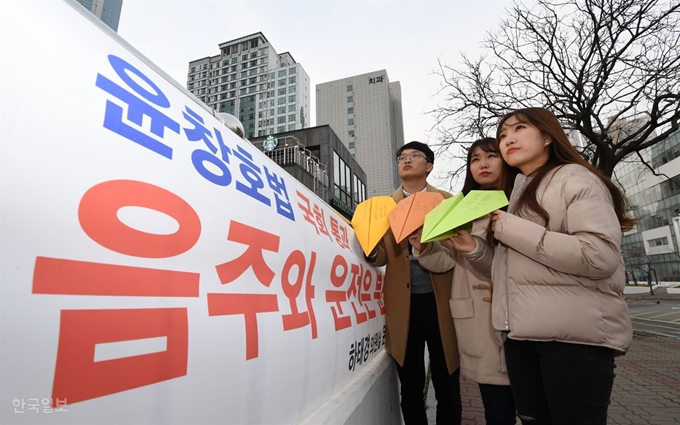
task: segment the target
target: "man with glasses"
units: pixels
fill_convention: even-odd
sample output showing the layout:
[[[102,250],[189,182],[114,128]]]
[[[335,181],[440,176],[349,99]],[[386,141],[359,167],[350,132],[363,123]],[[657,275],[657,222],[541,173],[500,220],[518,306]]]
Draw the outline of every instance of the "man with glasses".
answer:
[[[399,244],[389,229],[376,248],[367,258],[368,262],[376,266],[386,266],[385,282],[383,287],[387,327],[386,350],[395,360],[401,387],[401,409],[406,425],[427,425],[424,401],[426,374],[424,362],[424,350],[427,343],[430,360],[433,384],[437,401],[436,421],[438,425],[460,424],[462,410],[460,396],[459,373],[459,357],[454,327],[448,303],[451,291],[452,271],[445,273],[433,273],[422,267],[418,261],[412,257],[412,248],[407,237]],[[452,195],[428,184],[426,178],[433,169],[434,153],[426,144],[415,141],[403,145],[397,152],[398,171],[403,184],[391,195],[397,203],[416,192],[440,192],[446,199]]]

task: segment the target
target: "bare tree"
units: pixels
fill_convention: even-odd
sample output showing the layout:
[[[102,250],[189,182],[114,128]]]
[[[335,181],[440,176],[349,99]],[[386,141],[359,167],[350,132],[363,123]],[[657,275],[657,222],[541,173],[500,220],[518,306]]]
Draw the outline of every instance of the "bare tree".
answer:
[[[440,60],[435,72],[442,80],[440,94],[444,102],[430,113],[435,117],[439,151],[451,151],[451,146],[494,134],[498,118],[512,109],[534,106],[546,107],[558,116],[566,130],[580,133],[582,141],[581,154],[610,177],[615,165],[625,157],[662,141],[680,128],[680,3],[676,0],[539,0],[528,7],[516,1],[497,31],[489,32],[483,44],[486,54],[474,61],[463,55],[460,67],[449,66]]]

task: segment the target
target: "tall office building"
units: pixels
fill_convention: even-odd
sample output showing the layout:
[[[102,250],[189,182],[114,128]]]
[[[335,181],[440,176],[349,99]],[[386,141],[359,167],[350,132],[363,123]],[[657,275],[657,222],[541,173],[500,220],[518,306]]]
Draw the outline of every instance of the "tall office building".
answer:
[[[250,138],[296,130],[309,126],[309,110],[310,106],[309,77],[301,65],[297,63],[289,52],[278,54],[263,34],[260,32],[219,44],[220,53],[215,56],[190,61],[186,88],[214,110],[231,114],[237,117],[243,125],[246,137]]]
[[[367,175],[367,197],[391,194],[400,183],[395,157],[397,148],[404,144],[404,138],[400,82],[389,82],[386,70],[372,72],[316,85],[316,124],[330,126],[349,150]]]
[[[633,230],[624,234],[621,248],[629,278],[646,281],[650,268],[654,271],[651,280],[668,281],[680,280],[680,132],[676,132],[667,139],[640,152],[642,159],[656,171],[651,171],[634,156],[629,160],[622,161],[615,167],[613,178],[622,188],[632,208],[632,215],[639,220]],[[640,120],[649,119],[643,116],[622,120],[613,127],[612,137],[615,141],[622,132],[632,132],[639,128]]]
[[[117,32],[121,13],[123,0],[76,0],[87,9],[101,20],[108,26]]]

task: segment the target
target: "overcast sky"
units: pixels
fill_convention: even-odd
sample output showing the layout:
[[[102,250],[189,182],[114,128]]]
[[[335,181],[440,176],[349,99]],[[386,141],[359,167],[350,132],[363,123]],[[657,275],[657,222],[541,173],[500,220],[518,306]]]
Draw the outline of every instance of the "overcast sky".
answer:
[[[172,77],[185,86],[189,61],[218,54],[220,43],[261,31],[278,53],[289,52],[305,69],[311,80],[311,123],[315,126],[315,88],[316,84],[386,68],[389,80],[401,83],[405,141],[418,140],[434,143],[436,135],[428,132],[435,120],[424,112],[436,107],[440,100],[434,97],[441,80],[432,74],[439,58],[451,65],[459,65],[462,51],[476,58],[481,51],[478,45],[488,31],[495,29],[511,3],[507,0],[378,1],[366,2],[315,0],[238,1],[200,0],[124,0],[118,34],[131,44]],[[445,164],[435,164],[440,171]]]

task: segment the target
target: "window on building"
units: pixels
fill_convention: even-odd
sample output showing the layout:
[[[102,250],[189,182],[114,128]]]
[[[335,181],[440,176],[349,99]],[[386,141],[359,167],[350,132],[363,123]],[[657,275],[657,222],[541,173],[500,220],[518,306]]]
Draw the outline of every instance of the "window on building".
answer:
[[[286,70],[284,69],[285,70],[280,70],[278,73],[278,77],[285,77],[286,75]]]
[[[284,97],[280,97],[282,98],[279,98],[277,102],[278,102],[279,105],[285,104],[286,102],[286,98]]]
[[[291,122],[295,122],[296,120],[296,115],[294,114],[288,116],[288,121]]]
[[[295,130],[296,128],[295,129],[296,125],[295,124],[291,124],[289,125],[288,126],[288,130],[291,131]]]
[[[355,142],[349,142],[348,145],[350,149],[354,149],[355,147]]]
[[[280,79],[278,82],[278,86],[282,86],[286,85],[286,80],[284,79]]]
[[[248,57],[248,55],[246,54],[244,55],[243,55],[241,59],[243,60],[241,61],[247,61]],[[248,47],[247,46],[245,47],[244,48],[244,49]]]
[[[353,96],[348,96],[347,98],[347,102],[350,103],[354,102],[353,101]]]
[[[351,178],[352,174],[349,167],[339,156],[336,152],[333,152],[333,195],[341,202],[348,206],[352,206],[351,185]]]
[[[291,75],[296,73],[296,68],[290,68],[288,72],[290,76]]]
[[[354,124],[354,118],[350,118],[349,120],[348,118],[348,125],[353,126]]]
[[[243,71],[240,73],[240,77],[242,78],[246,78],[247,76],[247,71]]]
[[[289,93],[295,93],[296,89],[296,87],[294,86],[290,86],[289,89]]]
[[[349,92],[353,91],[353,86],[354,85],[350,84],[348,85],[347,86],[347,91]]]
[[[286,89],[284,88],[280,88],[282,89],[278,89],[278,95],[285,95],[286,93]]]
[[[247,89],[245,88],[243,88],[239,90],[240,94],[241,95],[247,94],[246,93]]]
[[[659,238],[651,239],[647,241],[650,248],[652,247],[656,247],[660,246],[669,245],[667,237],[661,237],[663,238]]]
[[[291,95],[290,97],[289,95],[289,102],[293,103],[294,102],[296,101],[296,97],[295,95]]]
[[[288,110],[288,112],[296,112],[296,106],[294,105],[289,105]]]
[[[348,134],[350,135],[348,136],[352,138],[355,137],[355,133],[354,130],[349,130]],[[353,143],[352,141],[351,143]]]
[[[284,126],[278,126],[277,129],[277,133],[281,133],[286,131],[286,127]]]
[[[286,110],[285,105],[284,107],[280,107],[277,109],[277,113],[280,114],[285,114],[286,112]]]
[[[292,76],[294,77],[289,77],[289,84],[294,84],[296,81],[296,77]]]
[[[277,122],[277,124],[285,124],[286,120],[286,117],[284,116],[280,116],[282,117],[278,117]]]
[[[347,111],[348,114],[354,114],[354,107],[349,107]]]

